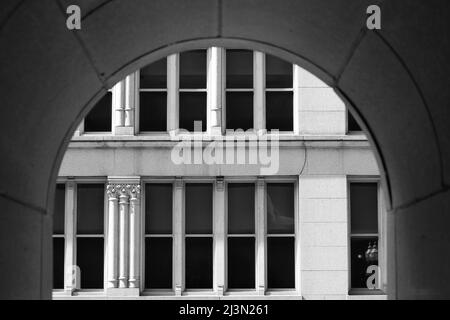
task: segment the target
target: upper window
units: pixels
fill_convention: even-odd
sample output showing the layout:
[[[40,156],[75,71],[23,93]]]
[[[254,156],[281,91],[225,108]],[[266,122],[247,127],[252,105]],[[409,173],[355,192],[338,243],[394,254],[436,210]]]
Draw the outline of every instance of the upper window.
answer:
[[[140,104],[139,127],[141,132],[165,132],[167,129],[167,59],[164,58],[145,67],[140,70],[139,98]]]
[[[108,91],[93,108],[84,119],[84,131],[88,133],[91,132],[93,133],[98,132],[111,132],[112,122],[112,92]]]
[[[58,289],[64,289],[64,250],[65,242],[64,233],[65,211],[65,184],[57,184],[55,194],[55,199],[53,221],[53,288]]]
[[[266,126],[267,130],[276,129],[282,131],[293,131],[293,65],[281,59],[267,54],[266,59]]]
[[[354,117],[350,111],[351,110],[347,110],[347,131],[350,132],[358,132],[362,131],[362,129],[359,125]]]

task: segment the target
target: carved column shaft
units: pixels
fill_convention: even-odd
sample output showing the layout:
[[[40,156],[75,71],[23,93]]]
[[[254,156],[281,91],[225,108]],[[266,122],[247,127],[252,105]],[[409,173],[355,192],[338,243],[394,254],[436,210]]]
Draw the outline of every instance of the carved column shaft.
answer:
[[[140,217],[140,185],[133,185],[130,194],[130,223],[129,227],[130,237],[130,243],[129,252],[130,256],[129,281],[129,288],[140,288],[140,277],[139,273],[140,259]]]
[[[107,249],[107,288],[118,288],[118,245],[119,241],[118,204],[118,195],[117,190],[115,185],[107,185],[108,203],[108,226]]]
[[[128,288],[128,275],[129,241],[129,196],[125,186],[121,188],[119,199],[119,263],[119,288]]]

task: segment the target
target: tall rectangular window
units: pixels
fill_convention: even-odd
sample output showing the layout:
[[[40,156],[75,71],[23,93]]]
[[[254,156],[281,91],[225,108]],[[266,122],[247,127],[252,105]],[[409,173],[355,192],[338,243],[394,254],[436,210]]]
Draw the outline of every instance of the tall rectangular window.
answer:
[[[228,210],[228,275],[228,289],[255,289],[255,189],[254,184],[236,183],[230,183],[228,186],[227,206]]]
[[[226,50],[226,128],[235,130],[238,129],[247,130],[253,127],[253,96],[254,92],[253,77],[253,51],[245,50],[229,49],[231,50]]]
[[[267,250],[267,287],[270,289],[290,289],[295,288],[295,209],[294,187],[294,183],[268,183],[267,186]]]
[[[271,130],[276,129],[280,131],[293,131],[293,64],[268,54],[266,54],[266,129]]]
[[[104,287],[104,217],[104,203],[105,199],[104,192],[104,184],[77,184],[77,235],[76,233],[77,248],[76,252],[77,256],[77,264],[80,269],[81,275],[81,289],[99,289]]]
[[[56,185],[55,198],[53,220],[53,288],[58,289],[64,289],[64,252],[65,240],[64,233],[65,211],[65,184],[58,184]]]
[[[351,289],[368,289],[367,282],[368,278],[371,274],[367,273],[367,268],[372,265],[378,266],[378,242],[379,238],[378,227],[378,183],[372,182],[355,182],[350,184],[350,217],[351,223],[350,230],[351,274]]]
[[[163,132],[167,131],[167,59],[164,58],[144,67],[140,71],[140,84],[139,95],[140,103],[139,128],[141,132]]]
[[[166,183],[151,183],[145,185],[145,288],[154,289],[172,289],[173,285],[172,278],[173,244],[172,230],[173,208],[173,188],[172,184]]]
[[[93,133],[98,132],[111,132],[112,124],[112,92],[108,91],[93,108],[84,119],[84,131],[88,133],[91,132]]]
[[[213,269],[213,232],[212,228],[213,208],[213,191],[212,184],[200,183],[187,183],[185,187],[185,280],[187,289],[212,289]]]
[[[206,71],[207,55],[206,50],[194,50],[180,53],[179,83],[180,87],[179,92],[179,125],[180,129],[184,129],[190,131],[194,131],[194,121],[202,121],[202,131],[206,131],[207,112],[207,108],[206,104],[207,100],[207,76]]]

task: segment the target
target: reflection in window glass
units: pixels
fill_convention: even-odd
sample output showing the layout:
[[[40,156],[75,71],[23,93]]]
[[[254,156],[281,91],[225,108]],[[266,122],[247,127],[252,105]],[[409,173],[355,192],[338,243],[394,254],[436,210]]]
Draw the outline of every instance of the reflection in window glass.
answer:
[[[351,233],[378,233],[378,193],[377,191],[378,187],[377,183],[350,183],[350,192],[351,224]]]
[[[162,132],[167,131],[167,92],[140,92],[140,106],[139,125],[140,131],[158,131]]]
[[[107,92],[93,108],[84,119],[84,132],[111,132],[112,112],[112,92]]]
[[[213,239],[209,237],[192,238],[188,236],[185,240],[186,260],[185,270],[186,284],[186,288],[191,289],[212,289],[213,268],[212,263],[212,249]]]
[[[77,234],[103,234],[104,230],[104,184],[78,184],[77,191]]]
[[[145,238],[145,287],[152,289],[172,289],[172,238],[159,237],[157,238]]]
[[[103,281],[104,279],[104,239],[99,237],[90,238],[77,238],[77,265],[80,269],[81,275],[81,289],[99,289],[104,287]]]
[[[146,184],[145,189],[145,231],[146,234],[172,234],[172,209],[173,205],[172,198],[172,184]]]
[[[288,62],[271,55],[266,54],[266,88],[293,88],[293,65]]]
[[[231,289],[255,289],[255,241],[254,237],[233,237],[228,239],[228,287]]]
[[[64,289],[64,253],[65,241],[63,237],[54,237],[53,240],[53,288],[58,289]]]
[[[293,95],[292,91],[266,91],[266,126],[267,130],[271,130],[276,129],[280,131],[293,131]]]
[[[148,65],[140,70],[140,88],[167,88],[167,59],[165,58]]]
[[[65,207],[65,185],[63,184],[57,184],[55,192],[55,202],[54,206],[53,225],[53,234],[60,234],[60,235],[64,234],[64,229]]]
[[[294,185],[291,183],[267,183],[267,224],[268,234],[294,234]]]
[[[228,234],[253,234],[255,227],[255,193],[254,184],[245,184],[229,183],[228,188]]]
[[[295,262],[294,237],[267,237],[267,271],[268,289],[280,289],[295,288]]]
[[[206,64],[207,60],[206,55],[206,50],[194,50],[180,53],[180,75],[179,73],[180,88],[184,89],[197,88],[206,88]]]
[[[193,132],[194,130],[194,121],[201,121],[202,125],[202,131],[206,131],[206,92],[181,92],[179,98],[180,108],[179,121],[179,125],[180,129],[184,129]]]
[[[186,234],[212,234],[212,214],[213,210],[212,205],[212,184],[205,184],[201,183],[197,184],[193,183],[188,183],[185,187],[185,210],[186,228],[185,230]]]
[[[378,237],[352,237],[351,242],[351,288],[367,288],[367,282],[368,278],[371,274],[367,273],[367,268],[371,265],[378,265]]]
[[[245,131],[249,129],[253,128],[253,92],[226,92],[226,128],[235,130],[237,129],[241,129]]]
[[[226,52],[226,88],[253,88],[253,52],[248,50],[241,50],[228,49]]]

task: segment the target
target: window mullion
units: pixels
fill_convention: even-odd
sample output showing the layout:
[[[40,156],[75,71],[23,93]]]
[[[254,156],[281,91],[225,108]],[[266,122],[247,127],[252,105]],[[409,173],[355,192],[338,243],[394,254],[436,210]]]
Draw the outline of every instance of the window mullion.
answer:
[[[65,201],[65,248],[64,271],[64,289],[68,294],[72,294],[73,291],[80,288],[78,274],[76,267],[77,264],[76,259],[76,231],[77,227],[76,222],[76,191],[77,193],[76,184],[73,180],[66,182]]]
[[[256,182],[255,211],[256,217],[255,221],[256,241],[256,290],[259,295],[264,295],[266,290],[266,221],[266,207],[265,188],[265,184],[264,179],[260,178]]]
[[[215,184],[214,193],[214,208],[213,219],[214,223],[213,230],[213,255],[214,259],[213,268],[213,282],[214,290],[217,294],[222,296],[226,288],[226,241],[225,236],[226,232],[225,201],[225,191],[223,178],[218,178]]]
[[[220,135],[223,133],[222,126],[223,111],[222,107],[224,86],[222,79],[225,51],[223,48],[217,47],[210,47],[207,52],[207,130],[209,134]]]
[[[179,128],[179,54],[173,54],[167,57],[167,131],[170,133],[175,133]]]
[[[181,178],[177,178],[174,183],[173,196],[173,283],[175,294],[180,297],[185,287],[185,283],[184,268],[185,264],[184,243],[184,184]]]
[[[294,123],[293,124],[294,134],[298,135],[300,132],[300,93],[301,81],[300,83],[302,69],[298,66],[297,65],[293,65],[293,119]]]
[[[265,56],[263,52],[254,51],[254,70],[253,74],[254,92],[254,128],[256,132],[261,133],[265,132],[266,126],[266,121],[265,98]]]

